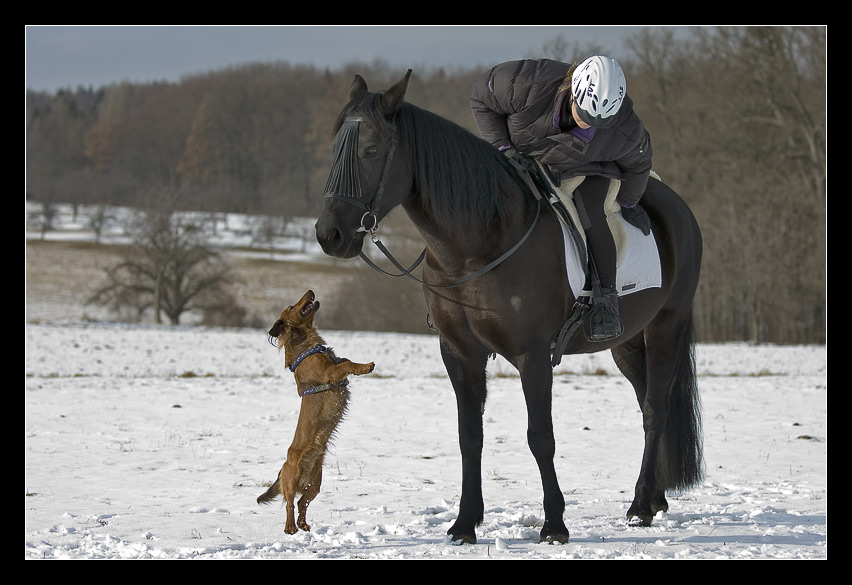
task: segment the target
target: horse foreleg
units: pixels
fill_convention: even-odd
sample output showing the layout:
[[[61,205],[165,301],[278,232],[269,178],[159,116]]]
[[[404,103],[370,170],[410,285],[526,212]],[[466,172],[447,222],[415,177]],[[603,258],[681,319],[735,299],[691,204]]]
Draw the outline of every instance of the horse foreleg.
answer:
[[[559,486],[554,464],[555,444],[552,420],[552,372],[549,352],[541,352],[536,354],[530,354],[518,360],[516,364],[520,372],[528,415],[528,428],[527,435],[529,447],[539,467],[544,495],[545,522],[540,534],[540,542],[568,542],[569,532],[563,521],[565,504],[563,495]]]
[[[462,460],[462,489],[458,517],[448,533],[453,540],[471,544],[476,543],[475,527],[482,523],[484,512],[481,481],[481,462],[483,443],[483,427],[482,418],[486,395],[486,376],[485,371],[486,355],[476,360],[460,358],[442,345],[442,353],[444,362],[455,392],[457,402],[459,443]]]

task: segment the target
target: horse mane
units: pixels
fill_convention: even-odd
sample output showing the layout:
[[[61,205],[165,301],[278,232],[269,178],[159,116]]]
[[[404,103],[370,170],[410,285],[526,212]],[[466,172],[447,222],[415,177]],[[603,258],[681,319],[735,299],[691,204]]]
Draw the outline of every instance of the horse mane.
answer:
[[[415,173],[414,192],[418,194],[423,207],[445,232],[456,236],[469,235],[471,229],[488,228],[507,221],[507,195],[525,193],[527,189],[507,159],[493,146],[464,128],[438,115],[406,102],[393,119],[400,140],[400,148],[412,154]],[[351,103],[341,115],[335,128],[337,130],[347,115],[355,110],[385,134],[384,139],[389,140],[391,130],[384,119],[379,106],[380,94],[370,93]]]

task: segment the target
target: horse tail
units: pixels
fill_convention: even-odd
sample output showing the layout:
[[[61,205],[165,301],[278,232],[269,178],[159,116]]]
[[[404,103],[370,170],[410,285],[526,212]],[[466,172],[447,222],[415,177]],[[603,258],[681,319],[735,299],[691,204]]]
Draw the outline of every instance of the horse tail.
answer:
[[[704,476],[703,447],[701,404],[698,388],[695,361],[695,336],[693,320],[691,313],[677,343],[675,365],[670,392],[669,410],[660,445],[656,474],[658,486],[666,490],[684,491],[700,483]]]

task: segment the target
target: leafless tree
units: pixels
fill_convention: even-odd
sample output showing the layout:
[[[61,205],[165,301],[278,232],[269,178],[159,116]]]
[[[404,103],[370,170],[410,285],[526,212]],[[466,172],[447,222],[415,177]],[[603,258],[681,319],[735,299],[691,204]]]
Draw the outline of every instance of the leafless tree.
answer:
[[[231,271],[220,253],[210,246],[200,225],[193,223],[192,216],[175,213],[171,204],[148,211],[138,211],[130,221],[126,231],[132,243],[126,248],[122,261],[106,270],[107,283],[91,297],[90,303],[105,306],[117,313],[133,311],[138,319],[151,312],[156,323],[163,323],[163,315],[172,324],[179,324],[182,315],[191,310],[203,311],[211,307],[221,307],[221,298],[227,298],[227,286],[231,280]]]

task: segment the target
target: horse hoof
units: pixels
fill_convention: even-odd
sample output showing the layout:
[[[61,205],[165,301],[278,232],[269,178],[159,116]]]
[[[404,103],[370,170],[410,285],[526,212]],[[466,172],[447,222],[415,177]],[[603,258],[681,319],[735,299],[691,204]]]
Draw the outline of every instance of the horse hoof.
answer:
[[[450,536],[451,542],[459,544],[477,544],[477,539],[475,533],[471,532],[461,532],[463,531],[454,532],[452,528],[446,533]]]
[[[636,514],[632,515],[628,514],[628,525],[638,527],[648,527],[652,525],[654,515],[648,515]]]
[[[542,534],[540,537],[540,543],[555,544],[567,544],[569,540],[569,535],[567,532],[563,534],[550,534],[546,535]]]
[[[557,521],[551,521],[545,520],[544,524],[540,533],[540,543],[544,543],[555,544],[555,543],[564,544],[568,542],[569,538],[569,532],[563,521],[561,519]]]
[[[639,505],[634,502],[628,510],[626,514],[629,526],[644,527],[651,526],[654,518],[658,511],[666,511],[668,507],[664,497],[660,502],[644,505]]]

